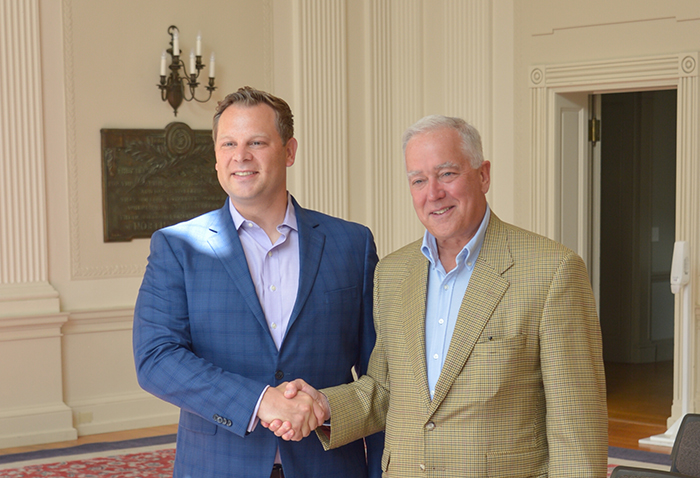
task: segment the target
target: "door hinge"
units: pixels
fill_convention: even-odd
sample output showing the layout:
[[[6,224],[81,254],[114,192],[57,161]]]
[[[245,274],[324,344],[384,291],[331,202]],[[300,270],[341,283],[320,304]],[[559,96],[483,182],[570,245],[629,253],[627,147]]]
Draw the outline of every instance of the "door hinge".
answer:
[[[595,143],[600,140],[600,120],[595,118],[589,119],[589,141]]]

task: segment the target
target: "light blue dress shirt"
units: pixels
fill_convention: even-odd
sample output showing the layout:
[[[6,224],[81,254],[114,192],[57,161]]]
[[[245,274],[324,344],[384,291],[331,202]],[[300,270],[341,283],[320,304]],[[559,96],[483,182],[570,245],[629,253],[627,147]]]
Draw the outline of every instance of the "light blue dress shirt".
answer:
[[[435,389],[449,349],[451,345],[460,346],[451,342],[458,314],[483,242],[490,217],[490,209],[487,205],[485,214],[479,228],[474,236],[456,256],[456,267],[447,274],[439,259],[436,238],[426,230],[421,250],[430,263],[428,277],[425,321],[426,341],[426,359],[428,380],[431,399],[434,397]]]

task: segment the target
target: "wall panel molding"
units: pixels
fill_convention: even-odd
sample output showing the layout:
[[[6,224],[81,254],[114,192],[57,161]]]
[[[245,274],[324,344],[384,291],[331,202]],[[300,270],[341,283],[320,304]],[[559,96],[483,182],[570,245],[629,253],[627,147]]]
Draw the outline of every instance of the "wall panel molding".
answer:
[[[299,59],[295,96],[298,100],[297,130],[300,146],[297,156],[300,160],[295,165],[296,188],[294,192],[304,206],[336,216],[348,218],[348,182],[347,85],[347,61],[346,2],[342,0],[333,1],[321,0],[295,0],[295,39],[297,43],[295,53]]]
[[[492,134],[492,90],[493,78],[492,55],[492,3],[487,0],[446,0],[444,14],[444,31],[443,36],[445,60],[444,65],[445,86],[444,91],[444,110],[446,115],[461,117],[475,126],[481,134],[485,158],[490,158]]]
[[[0,66],[3,73],[0,77],[0,292],[1,316],[22,313],[30,314],[58,310],[57,294],[48,283],[48,261],[43,130],[38,0],[5,0],[0,5]],[[40,296],[43,300],[37,303],[26,299]]]
[[[68,165],[69,225],[70,239],[70,253],[71,275],[72,279],[83,279],[126,276],[141,276],[145,270],[145,264],[141,263],[127,264],[122,264],[111,266],[91,266],[84,263],[81,256],[81,224],[79,166],[79,161],[77,155],[77,132],[75,104],[76,103],[73,40],[72,0],[63,0],[63,34],[66,107],[66,138]]]
[[[394,104],[391,83],[391,10],[389,1],[377,0],[365,0],[363,20],[367,27],[367,33],[364,38],[364,47],[367,66],[364,82],[367,91],[365,105],[368,119],[365,123],[365,152],[367,193],[369,197],[368,206],[368,226],[375,232],[375,240],[380,258],[391,250],[392,242],[392,194],[395,169],[392,165],[391,159],[395,153],[392,143],[393,128],[390,120],[392,105]]]
[[[426,114],[424,89],[426,88],[424,72],[425,66],[424,50],[426,35],[423,21],[425,2],[415,1],[391,0],[391,82],[389,86],[392,92],[392,107],[388,121],[391,126],[391,136],[385,139],[390,146],[391,155],[376,160],[387,161],[387,170],[391,177],[390,197],[379,207],[384,207],[389,212],[391,220],[384,228],[384,232],[389,238],[388,248],[382,252],[386,254],[423,237],[424,228],[417,218],[411,201],[403,156],[401,139],[405,129]]]
[[[366,151],[364,160],[368,187],[368,223],[374,232],[380,258],[421,236],[422,228],[415,215],[408,192],[401,142],[402,131],[423,115],[423,45],[422,2],[418,0],[366,0],[364,21],[367,26],[364,49],[367,62],[364,81],[366,88],[365,110],[368,116],[365,123]]]

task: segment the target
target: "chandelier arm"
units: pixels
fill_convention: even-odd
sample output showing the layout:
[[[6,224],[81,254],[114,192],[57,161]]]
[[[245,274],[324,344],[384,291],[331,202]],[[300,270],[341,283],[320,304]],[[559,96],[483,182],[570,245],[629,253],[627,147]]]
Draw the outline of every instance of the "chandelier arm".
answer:
[[[199,99],[194,96],[193,97],[194,100],[198,102],[203,103],[207,102],[211,98],[213,90],[209,90],[209,94],[206,99],[202,99],[202,100]]]
[[[161,57],[161,72],[160,83],[156,85],[161,91],[161,101],[168,101],[173,109],[174,115],[177,116],[177,110],[183,100],[204,103],[210,100],[215,89],[214,78],[209,77],[208,84],[205,88],[208,92],[206,99],[200,99],[196,97],[197,89],[200,84],[198,80],[202,69],[206,66],[202,62],[200,38],[197,38],[197,55],[190,54],[190,65],[193,71],[188,73],[186,64],[180,54],[179,41],[179,30],[174,24],[168,28],[168,33],[171,37],[170,48],[164,51]],[[170,73],[165,76],[166,66],[166,53],[170,53],[171,59],[169,67]],[[213,53],[210,74],[213,73]],[[182,69],[182,76],[179,70]]]

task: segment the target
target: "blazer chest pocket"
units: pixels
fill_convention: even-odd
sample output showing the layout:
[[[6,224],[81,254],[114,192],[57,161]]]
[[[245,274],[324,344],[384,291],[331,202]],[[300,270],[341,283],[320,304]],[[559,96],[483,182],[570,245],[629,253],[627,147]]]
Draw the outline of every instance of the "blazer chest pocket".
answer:
[[[358,293],[357,286],[350,287],[326,291],[325,296],[325,304],[337,304],[350,303],[357,302],[358,298]]]
[[[481,338],[475,345],[472,354],[473,356],[486,355],[509,355],[525,347],[527,340],[527,336],[523,334],[509,337],[494,337],[486,336]]]
[[[464,392],[474,400],[479,401],[486,401],[496,397],[501,389],[505,387],[516,389],[533,386],[533,381],[538,380],[537,365],[537,347],[528,347],[528,337],[523,335],[495,338],[477,343],[468,359],[464,370],[456,380],[453,386],[456,389],[464,387]],[[473,386],[479,384],[478,388]]]
[[[182,411],[180,419],[180,426],[189,431],[209,435],[214,435],[217,431],[217,425],[206,420],[190,412]]]

